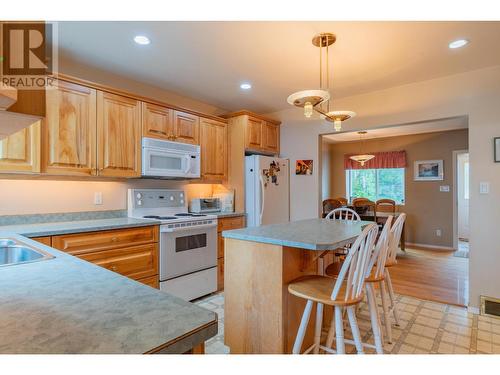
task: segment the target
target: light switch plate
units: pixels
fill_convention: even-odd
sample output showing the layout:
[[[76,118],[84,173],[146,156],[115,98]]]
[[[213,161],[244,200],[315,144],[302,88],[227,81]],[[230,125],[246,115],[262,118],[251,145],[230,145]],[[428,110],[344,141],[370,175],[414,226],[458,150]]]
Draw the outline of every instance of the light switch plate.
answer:
[[[450,190],[450,186],[448,185],[441,185],[440,188],[440,192],[449,192]]]
[[[480,185],[479,190],[480,194],[489,194],[489,182],[480,182]]]
[[[94,195],[94,205],[101,205],[103,204],[102,197],[102,192],[95,192]]]

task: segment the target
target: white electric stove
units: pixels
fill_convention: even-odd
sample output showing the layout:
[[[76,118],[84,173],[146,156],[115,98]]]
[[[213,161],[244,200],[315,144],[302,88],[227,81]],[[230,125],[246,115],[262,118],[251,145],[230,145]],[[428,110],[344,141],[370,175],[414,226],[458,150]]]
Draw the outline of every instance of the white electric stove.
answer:
[[[151,189],[128,189],[128,217],[160,220],[160,250],[159,255],[160,271],[160,290],[167,292],[189,301],[211,293],[217,291],[217,216],[207,214],[194,214],[188,213],[186,198],[183,190]]]

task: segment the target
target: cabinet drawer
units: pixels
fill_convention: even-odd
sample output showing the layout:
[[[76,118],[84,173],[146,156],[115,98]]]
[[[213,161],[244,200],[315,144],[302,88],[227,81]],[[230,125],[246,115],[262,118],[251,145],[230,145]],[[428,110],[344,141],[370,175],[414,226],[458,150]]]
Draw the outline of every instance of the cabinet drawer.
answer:
[[[138,280],[146,277],[153,276],[158,274],[158,243],[142,245],[124,248],[101,251],[80,255],[79,258],[90,262],[125,276]]]
[[[117,230],[102,231],[100,232],[80,233],[76,234],[55,236],[52,237],[52,247],[69,253],[77,256],[92,252],[117,248],[127,246],[131,246],[153,242],[158,242],[158,226],[143,227]]]
[[[51,246],[51,238],[50,236],[47,236],[43,237],[38,237],[30,238],[33,240],[48,246]]]
[[[154,276],[143,278],[136,280],[139,282],[157,289],[159,289],[159,277],[158,275],[154,275]]]
[[[244,216],[240,216],[238,217],[234,217],[224,218],[218,219],[218,232],[222,231],[241,228],[245,226],[245,218]]]
[[[218,267],[217,286],[218,291],[222,291],[224,288],[224,259],[222,258],[220,259],[218,259],[218,264],[217,262]]]

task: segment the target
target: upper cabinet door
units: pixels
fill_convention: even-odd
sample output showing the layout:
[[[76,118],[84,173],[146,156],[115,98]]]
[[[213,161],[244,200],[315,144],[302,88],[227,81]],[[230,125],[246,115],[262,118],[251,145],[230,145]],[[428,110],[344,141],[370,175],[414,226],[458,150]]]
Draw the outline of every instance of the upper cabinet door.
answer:
[[[228,131],[227,124],[207,119],[201,118],[200,121],[201,158],[201,173],[203,179],[214,180],[226,180],[228,167],[227,165],[228,159]]]
[[[43,171],[51,174],[80,175],[96,175],[96,90],[79,85],[58,80],[56,89],[47,90],[47,99],[46,118],[43,124]]]
[[[41,120],[34,124],[1,140],[0,141],[0,173],[7,173],[15,172],[25,173],[36,173],[40,172],[40,134]]]
[[[178,111],[174,111],[174,119],[175,137],[175,141],[184,143],[188,143],[198,145],[200,144],[199,139],[199,117],[191,114]]]
[[[278,154],[279,152],[279,141],[280,143],[279,134],[280,136],[279,130],[279,126],[268,122],[262,122],[262,129],[263,137],[262,135],[263,143],[262,147],[266,150]]]
[[[137,100],[109,93],[97,91],[97,140],[98,144],[97,148],[98,174],[101,176],[120,177],[139,177],[141,174],[141,103]]]
[[[153,104],[142,102],[142,126],[143,136],[163,139],[168,140],[173,140],[174,134],[173,110],[171,109]]]
[[[249,117],[248,118],[246,129],[246,148],[251,149],[257,150],[262,148],[262,122],[263,121]]]

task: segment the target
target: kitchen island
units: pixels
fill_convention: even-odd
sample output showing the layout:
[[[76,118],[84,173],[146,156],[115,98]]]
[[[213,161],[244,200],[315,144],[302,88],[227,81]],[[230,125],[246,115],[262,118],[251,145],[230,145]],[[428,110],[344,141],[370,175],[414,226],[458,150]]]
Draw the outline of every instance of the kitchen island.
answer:
[[[11,232],[0,232],[0,238],[11,238],[50,254],[54,258],[35,262],[0,267],[0,353],[43,354],[84,353],[105,354],[176,353],[201,352],[205,341],[217,334],[217,317],[215,313],[70,255]]]
[[[349,222],[320,219],[306,220],[226,231],[222,233],[225,240],[225,330],[225,344],[230,348],[230,352],[235,354],[244,353],[267,354],[276,353],[291,353],[292,348],[306,301],[289,294],[287,288],[289,282],[299,277],[318,273],[318,260],[320,255],[353,242],[368,222]],[[313,341],[313,324],[309,328],[302,347],[308,347]],[[313,313],[310,321],[314,320]]]

